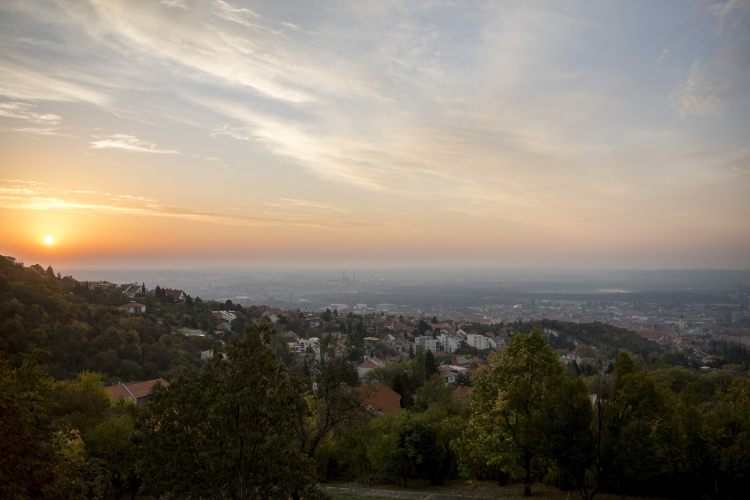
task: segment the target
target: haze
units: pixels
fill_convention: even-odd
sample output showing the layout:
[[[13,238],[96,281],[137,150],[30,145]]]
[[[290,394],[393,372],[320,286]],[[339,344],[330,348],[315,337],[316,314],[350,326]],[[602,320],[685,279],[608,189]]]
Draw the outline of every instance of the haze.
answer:
[[[349,267],[450,266],[603,269],[750,269],[750,1],[492,2],[292,2],[84,0],[5,0],[0,7],[0,253],[58,268],[157,268],[246,266]]]

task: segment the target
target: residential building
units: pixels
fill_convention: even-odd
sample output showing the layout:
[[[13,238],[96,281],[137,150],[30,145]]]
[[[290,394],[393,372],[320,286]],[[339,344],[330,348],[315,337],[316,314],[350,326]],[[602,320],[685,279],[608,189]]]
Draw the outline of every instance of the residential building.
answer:
[[[178,290],[166,288],[161,289],[165,295],[170,297],[176,302],[181,302],[186,300],[187,296],[183,290]]]
[[[121,382],[118,384],[106,388],[109,392],[112,400],[124,399],[129,400],[137,404],[143,404],[150,400],[154,386],[160,384],[165,387],[170,386],[166,381],[160,378],[160,379],[151,380],[126,386]]]
[[[299,344],[301,352],[304,353],[312,352],[316,359],[320,359],[320,340],[316,337],[312,337],[308,339],[300,339]]]
[[[400,411],[401,407],[400,402],[401,396],[383,383],[379,382],[375,382],[367,386],[356,388],[362,396],[362,403],[368,410],[377,415],[384,415]]]
[[[123,309],[127,311],[132,314],[142,313],[146,313],[146,305],[134,302],[129,303],[124,305],[118,306],[119,309]]]

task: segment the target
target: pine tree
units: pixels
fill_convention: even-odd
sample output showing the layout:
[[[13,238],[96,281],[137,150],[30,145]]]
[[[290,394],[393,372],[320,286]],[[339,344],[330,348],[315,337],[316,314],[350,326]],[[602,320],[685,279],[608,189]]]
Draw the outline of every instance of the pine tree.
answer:
[[[436,362],[433,353],[429,350],[425,350],[425,363],[424,361],[426,381],[428,380],[434,375],[440,373]]]

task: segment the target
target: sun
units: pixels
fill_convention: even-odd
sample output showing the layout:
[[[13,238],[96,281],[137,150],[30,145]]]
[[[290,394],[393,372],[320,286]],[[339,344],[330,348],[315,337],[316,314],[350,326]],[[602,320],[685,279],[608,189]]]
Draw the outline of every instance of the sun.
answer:
[[[53,243],[54,239],[52,238],[54,237],[48,236],[43,240],[48,244],[49,244]]]

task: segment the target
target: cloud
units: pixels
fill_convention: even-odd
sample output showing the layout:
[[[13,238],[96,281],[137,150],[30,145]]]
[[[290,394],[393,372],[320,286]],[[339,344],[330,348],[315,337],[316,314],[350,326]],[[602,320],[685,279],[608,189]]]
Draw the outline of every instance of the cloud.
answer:
[[[48,184],[13,180],[4,180],[6,186],[0,186],[0,208],[20,210],[63,210],[96,214],[114,214],[187,219],[225,225],[244,225],[251,226],[260,225],[303,226],[324,229],[351,230],[384,226],[386,223],[355,219],[339,219],[312,215],[308,213],[300,214],[252,215],[232,214],[188,209],[177,206],[163,205],[150,198],[102,193],[91,190],[70,190],[58,189]]]
[[[745,116],[707,131],[709,120],[690,120],[675,127],[673,116],[712,116],[712,124],[742,108],[729,104],[744,99],[742,57],[750,53],[741,42],[744,25],[734,22],[740,5],[732,1],[702,12],[693,24],[672,14],[661,19],[669,30],[694,29],[711,39],[717,21],[722,23],[720,40],[663,48],[662,42],[643,35],[642,23],[635,21],[616,26],[623,43],[611,44],[616,18],[608,6],[595,13],[576,2],[439,2],[301,3],[291,10],[281,2],[254,3],[251,10],[227,1],[61,0],[56,5],[30,2],[30,8],[17,1],[0,25],[12,25],[24,10],[23,39],[4,29],[0,79],[0,91],[40,106],[31,110],[42,115],[46,100],[70,103],[71,116],[99,106],[125,117],[115,125],[91,110],[85,146],[139,152],[181,154],[165,145],[195,144],[194,155],[183,153],[184,161],[222,157],[216,174],[239,180],[224,189],[239,198],[250,177],[259,183],[259,201],[284,210],[335,211],[335,207],[302,204],[310,189],[320,190],[319,200],[335,199],[352,214],[372,212],[384,202],[436,224],[444,213],[549,229],[587,223],[594,228],[650,213],[641,200],[661,199],[666,210],[686,204],[689,197],[670,190],[673,179],[680,179],[685,193],[696,188],[703,173],[720,170],[716,158],[682,160],[682,149],[697,142],[737,148],[741,141],[731,135],[748,123]],[[665,104],[664,80],[654,83],[653,72],[670,79],[671,73],[653,68],[686,60],[694,63],[669,85],[673,88]],[[178,179],[186,194],[200,184],[200,176],[184,175]],[[280,183],[288,187],[284,200],[275,199]],[[673,14],[681,9],[673,4],[664,8]],[[159,137],[160,146],[141,137]]]
[[[136,152],[142,152],[162,154],[182,154],[175,150],[168,150],[160,149],[152,142],[141,140],[134,136],[125,134],[115,134],[90,143],[96,149],[110,148],[119,149]]]
[[[11,118],[16,118],[31,121],[35,123],[45,124],[49,124],[53,125],[58,123],[62,118],[57,115],[49,113],[41,114],[31,110],[37,107],[32,104],[16,102],[0,102],[0,116],[3,116]]]
[[[715,112],[722,104],[721,92],[722,86],[720,82],[715,76],[705,69],[701,59],[697,59],[692,65],[688,74],[686,81],[673,90],[670,94],[669,99],[670,104],[683,116],[691,115],[704,116]]]
[[[670,51],[667,49],[663,49],[660,55],[657,59],[655,65],[655,66],[660,67],[663,65]]]

